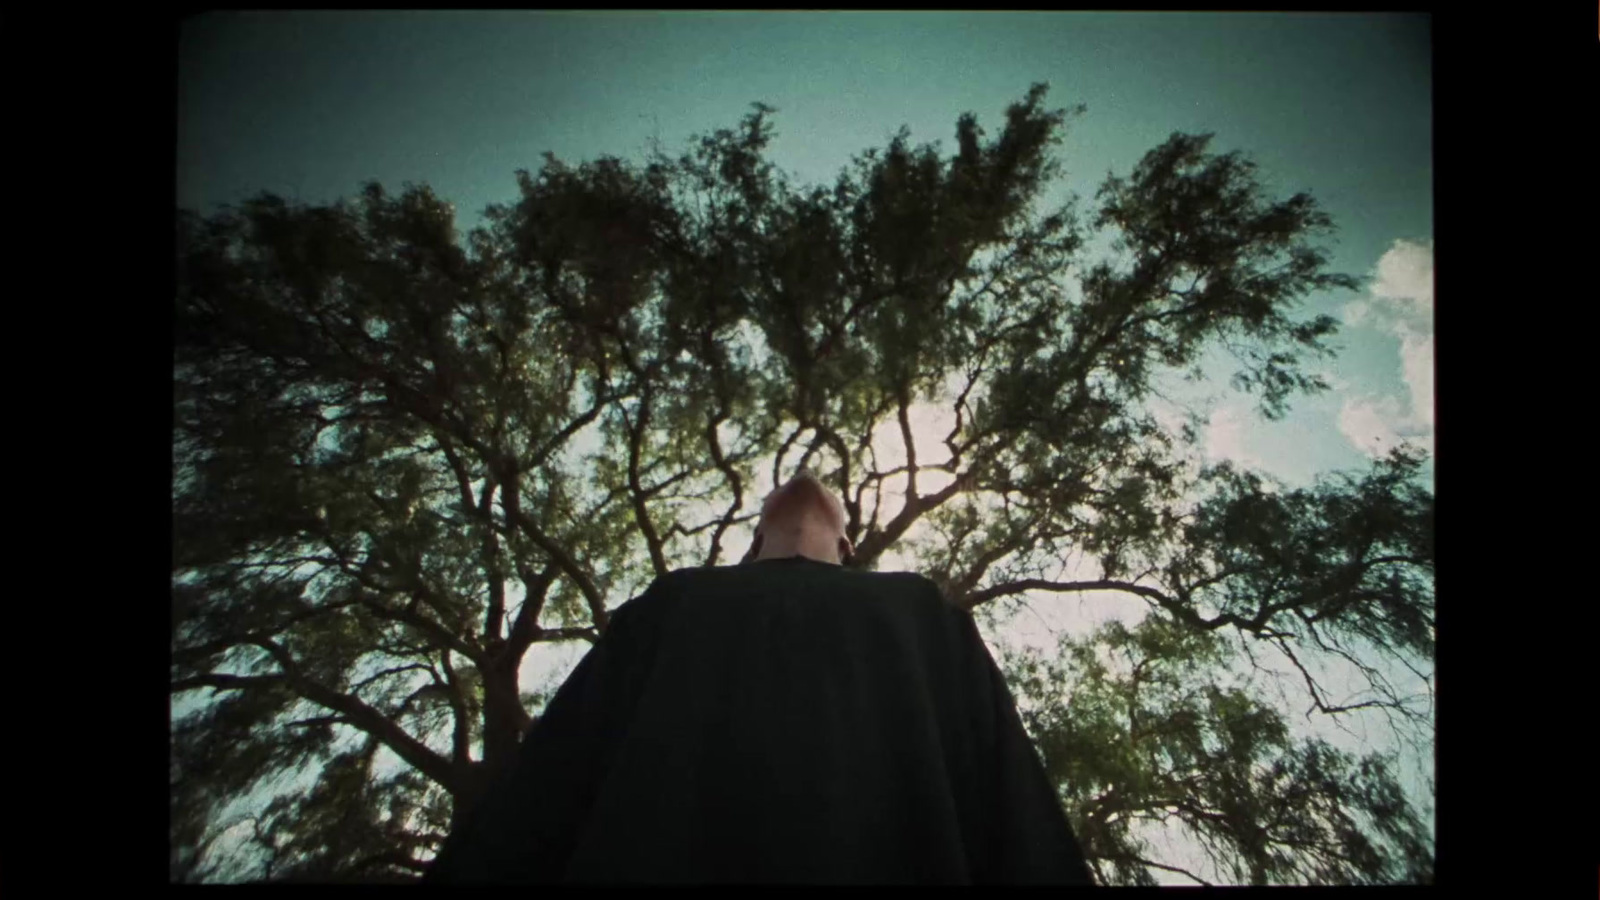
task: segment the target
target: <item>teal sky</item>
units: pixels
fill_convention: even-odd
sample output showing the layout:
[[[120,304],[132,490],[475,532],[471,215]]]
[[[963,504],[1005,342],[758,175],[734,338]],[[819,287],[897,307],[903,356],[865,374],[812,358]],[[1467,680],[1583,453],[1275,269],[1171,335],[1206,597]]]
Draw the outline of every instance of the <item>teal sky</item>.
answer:
[[[265,189],[313,203],[353,195],[364,180],[427,182],[456,205],[460,226],[476,225],[485,204],[515,199],[514,169],[537,169],[546,149],[573,163],[604,153],[637,155],[654,134],[673,149],[691,134],[733,125],[757,99],[779,108],[773,158],[803,182],[832,178],[853,152],[881,144],[903,123],[917,141],[952,141],[956,116],[973,110],[993,135],[1006,107],[1040,79],[1051,83],[1053,105],[1087,104],[1060,150],[1068,174],[1052,200],[1073,191],[1088,199],[1108,171],[1123,173],[1174,130],[1215,132],[1214,150],[1242,149],[1260,164],[1262,178],[1279,191],[1311,190],[1340,226],[1331,263],[1341,271],[1367,276],[1399,240],[1427,247],[1432,235],[1430,66],[1427,17],[1395,14],[961,13],[448,13],[415,11],[382,13],[212,13],[187,22],[180,45],[177,203],[204,211]],[[1371,419],[1408,435],[1421,430],[1406,401],[1402,334],[1431,334],[1431,295],[1426,324],[1372,316],[1340,337],[1346,353],[1328,371],[1348,389],[1300,406],[1290,429],[1267,429],[1238,412],[1221,409],[1225,433],[1295,481],[1361,461],[1357,445],[1336,439],[1346,399],[1359,401],[1348,429]],[[1340,313],[1360,296],[1319,297],[1307,311]]]
[[[638,156],[655,134],[671,152],[690,135],[736,124],[754,100],[777,107],[773,160],[802,183],[832,179],[853,153],[882,144],[904,123],[917,143],[938,140],[953,149],[956,118],[972,110],[992,137],[1002,128],[1004,109],[1037,81],[1049,81],[1051,106],[1087,105],[1059,149],[1068,176],[1052,201],[1074,190],[1087,203],[1109,170],[1122,174],[1173,131],[1215,132],[1213,151],[1243,150],[1275,193],[1310,191],[1336,221],[1332,268],[1372,279],[1365,290],[1316,297],[1303,309],[1345,319],[1340,360],[1322,365],[1337,390],[1298,404],[1286,422],[1263,423],[1226,387],[1224,367],[1207,370],[1221,379],[1181,393],[1212,414],[1202,450],[1208,458],[1231,457],[1299,484],[1322,472],[1363,466],[1371,452],[1405,437],[1432,445],[1432,128],[1428,17],[1398,14],[521,12],[212,13],[187,21],[180,42],[177,203],[204,212],[267,189],[309,203],[350,196],[369,178],[397,190],[405,181],[426,182],[455,205],[462,228],[476,225],[485,204],[515,200],[514,169],[538,169],[544,150],[575,163],[603,154]],[[570,670],[582,648],[551,648],[525,689]],[[1075,614],[1050,626],[1073,630],[1113,613]],[[1077,598],[1040,597],[1032,607],[1081,610]]]

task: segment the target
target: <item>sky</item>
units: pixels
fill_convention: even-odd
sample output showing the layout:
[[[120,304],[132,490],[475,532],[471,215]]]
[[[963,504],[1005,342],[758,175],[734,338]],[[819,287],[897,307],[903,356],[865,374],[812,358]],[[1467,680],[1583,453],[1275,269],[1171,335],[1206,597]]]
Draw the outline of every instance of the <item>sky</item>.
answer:
[[[573,164],[605,154],[636,158],[657,138],[671,152],[693,135],[733,126],[756,100],[777,108],[770,158],[800,183],[831,181],[849,158],[908,125],[915,143],[938,141],[953,151],[956,117],[974,111],[991,138],[1003,128],[1004,110],[1039,80],[1050,83],[1049,106],[1086,105],[1057,149],[1067,176],[1045,199],[1052,204],[1075,192],[1087,203],[1108,172],[1122,175],[1174,131],[1214,133],[1212,151],[1241,150],[1259,165],[1258,175],[1277,196],[1308,190],[1335,221],[1329,268],[1364,278],[1363,288],[1311,297],[1300,314],[1330,313],[1341,321],[1338,358],[1316,364],[1334,390],[1296,403],[1283,422],[1265,422],[1227,385],[1225,360],[1217,360],[1201,385],[1172,385],[1172,398],[1205,411],[1200,460],[1232,459],[1299,487],[1322,473],[1358,469],[1403,439],[1433,449],[1432,123],[1428,17],[1401,14],[570,12],[210,13],[186,21],[179,41],[177,205],[206,213],[266,190],[309,204],[353,196],[368,179],[396,191],[406,182],[426,183],[455,206],[460,229],[478,226],[484,206],[516,200],[515,169],[537,170],[546,150]],[[1108,618],[1137,621],[1143,605],[1116,595],[1036,595],[1016,621],[984,633],[991,642],[1046,647],[1058,633],[1077,634]],[[536,647],[523,670],[524,689],[560,682],[588,646]],[[918,437],[932,444],[942,414],[930,408],[916,413]],[[1381,746],[1382,739],[1349,737],[1322,727],[1328,737],[1351,747]],[[1176,427],[1177,409],[1156,403],[1153,410]],[[892,457],[899,440],[888,434],[879,449]],[[907,564],[890,555],[883,568]]]

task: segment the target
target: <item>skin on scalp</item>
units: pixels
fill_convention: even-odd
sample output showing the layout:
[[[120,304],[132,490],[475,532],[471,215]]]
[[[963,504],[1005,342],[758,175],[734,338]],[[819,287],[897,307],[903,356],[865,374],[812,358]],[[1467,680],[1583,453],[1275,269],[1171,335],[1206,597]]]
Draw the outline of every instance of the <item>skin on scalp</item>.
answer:
[[[802,471],[767,497],[756,533],[759,548],[754,559],[785,558],[797,555],[837,564],[852,547],[844,536],[845,516],[840,500],[807,470]]]

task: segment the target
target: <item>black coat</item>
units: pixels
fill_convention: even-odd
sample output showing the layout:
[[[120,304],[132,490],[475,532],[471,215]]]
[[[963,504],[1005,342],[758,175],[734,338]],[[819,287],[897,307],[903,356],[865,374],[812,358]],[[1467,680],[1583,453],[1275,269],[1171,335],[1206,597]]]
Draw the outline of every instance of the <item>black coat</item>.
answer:
[[[743,565],[675,570],[614,611],[606,633],[582,660],[525,737],[516,764],[446,841],[424,882],[481,882],[1089,884],[1089,871],[1004,682],[969,613],[946,602],[930,579],[911,573],[870,573],[791,556]]]

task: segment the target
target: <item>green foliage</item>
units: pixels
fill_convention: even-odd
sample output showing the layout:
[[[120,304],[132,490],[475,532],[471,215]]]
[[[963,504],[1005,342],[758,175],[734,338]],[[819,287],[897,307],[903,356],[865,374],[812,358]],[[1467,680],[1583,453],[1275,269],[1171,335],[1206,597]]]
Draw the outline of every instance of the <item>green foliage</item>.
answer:
[[[1362,640],[1386,653],[1430,659],[1434,651],[1433,556],[1434,498],[1417,483],[1422,457],[1403,447],[1377,462],[1366,476],[1324,477],[1312,490],[1267,491],[1259,477],[1224,464],[1202,474],[1201,483],[1208,494],[1182,532],[1186,552],[1174,556],[1166,571],[1167,581],[1185,599],[1267,627],[1276,619],[1293,621],[1319,644],[1337,644],[1342,639]]]
[[[1030,722],[1069,795],[1111,788],[1217,811],[1211,831],[1246,880],[1398,878],[1390,857],[1359,842],[1403,841],[1411,834],[1380,767],[1296,748],[1272,714],[1243,693],[1200,690],[1225,628],[1288,653],[1432,657],[1432,497],[1415,485],[1420,458],[1399,454],[1369,473],[1286,494],[1228,468],[1192,480],[1142,403],[1154,375],[1223,345],[1243,363],[1238,382],[1276,416],[1295,393],[1320,389],[1300,359],[1325,352],[1332,321],[1291,316],[1307,294],[1353,286],[1310,241],[1331,225],[1307,195],[1270,199],[1238,154],[1210,155],[1207,136],[1176,135],[1102,190],[1086,224],[1075,201],[1040,209],[1072,111],[1046,109],[1042,84],[1011,106],[992,140],[971,113],[957,119],[954,156],[901,135],[854,158],[831,185],[796,187],[766,159],[776,110],[759,104],[738,124],[636,163],[611,157],[517,172],[515,202],[488,208],[486,226],[457,236],[450,205],[421,185],[393,194],[373,183],[352,200],[308,209],[266,194],[207,218],[180,212],[174,321],[173,698],[195,709],[173,722],[173,880],[233,880],[246,868],[291,880],[410,878],[493,773],[508,764],[540,698],[522,691],[516,672],[534,642],[595,639],[612,607],[673,567],[727,563],[759,507],[755,478],[809,465],[844,496],[857,565],[872,568],[889,548],[907,549],[957,604],[990,604],[1026,589],[1083,590],[1053,579],[1069,553],[1097,560],[1103,588],[1138,594],[1170,624],[1102,635],[1110,650],[1147,654],[1149,683],[1172,696],[1137,716],[1162,723],[1158,754],[1106,753],[1134,712],[1108,692],[1117,676],[1080,647],[1071,716],[1046,702]],[[1347,808],[1383,813],[1348,825],[1338,864],[1247,831],[1271,799],[1293,789],[1334,797]],[[906,467],[882,469],[871,438],[920,401],[949,405],[960,419],[942,448],[908,447]],[[1083,821],[1111,880],[1146,881],[1151,875],[1106,813]],[[924,470],[952,475],[937,492],[922,484],[892,518],[877,502],[887,479]],[[1115,235],[1124,258],[1085,265],[1078,257],[1092,231]],[[312,787],[267,799],[276,778],[313,775]],[[1207,781],[1160,781],[1204,762]],[[398,775],[374,767],[380,746],[399,759]],[[1329,716],[1346,712],[1325,699],[1302,668],[1317,705]],[[229,811],[249,796],[255,813],[235,822]],[[1269,785],[1252,765],[1285,764]],[[1375,705],[1406,713],[1393,691]]]
[[[1259,393],[1263,414],[1281,418],[1291,393],[1324,391],[1328,386],[1297,368],[1304,353],[1325,357],[1330,351],[1323,339],[1333,334],[1337,324],[1328,316],[1297,322],[1286,315],[1297,300],[1310,292],[1359,286],[1352,276],[1324,272],[1327,253],[1305,242],[1305,237],[1331,231],[1331,221],[1304,192],[1278,202],[1267,200],[1254,176],[1255,165],[1237,154],[1207,155],[1211,135],[1176,134],[1146,155],[1128,179],[1110,177],[1097,195],[1102,200],[1095,226],[1116,225],[1120,247],[1133,253],[1134,266],[1122,274],[1101,263],[1085,279],[1086,302],[1077,313],[1084,332],[1106,351],[1111,377],[1134,396],[1142,396],[1152,362],[1181,367],[1192,363],[1205,340],[1218,339],[1246,365],[1235,377],[1236,388]]]
[[[1152,837],[1171,827],[1191,837],[1227,881],[1254,884],[1432,882],[1432,841],[1421,819],[1402,794],[1389,757],[1373,753],[1359,759],[1316,739],[1294,740],[1282,716],[1250,685],[1228,675],[1223,640],[1154,614],[1132,629],[1114,621],[1079,639],[1064,638],[1055,659],[1006,654],[1008,678],[1020,694],[1037,700],[1024,711],[1024,722],[1054,778],[1063,786],[1063,799],[1077,835],[1103,884],[1153,884],[1152,862],[1204,881],[1206,875],[1152,859]]]
[[[386,777],[374,777],[373,762],[377,741],[369,741],[361,748],[332,757],[322,768],[310,789],[298,797],[281,795],[268,804],[255,824],[260,842],[268,848],[264,878],[271,881],[298,882],[384,881],[391,878],[359,877],[384,864],[415,874],[422,868],[415,864],[409,851],[422,844],[436,844],[433,840],[417,838],[412,829],[418,826],[441,830],[448,825],[448,812],[438,801],[441,791],[415,772],[405,771]]]

